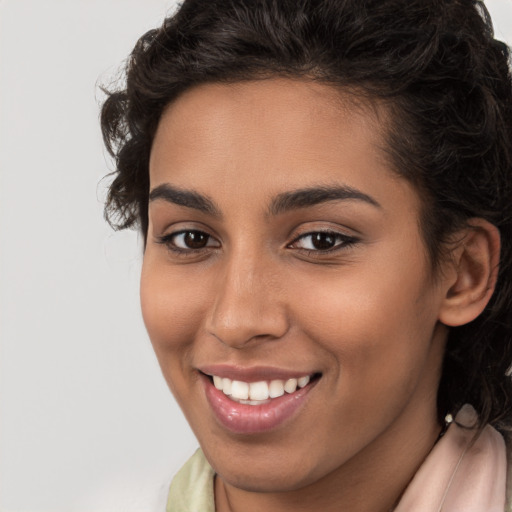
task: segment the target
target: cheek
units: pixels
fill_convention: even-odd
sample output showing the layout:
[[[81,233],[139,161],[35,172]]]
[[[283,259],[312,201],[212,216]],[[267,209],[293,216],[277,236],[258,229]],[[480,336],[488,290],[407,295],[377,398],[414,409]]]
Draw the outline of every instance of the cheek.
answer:
[[[304,329],[308,329],[308,335],[329,357],[326,376],[331,392],[332,414],[326,424],[327,430],[336,430],[342,423],[347,439],[373,439],[385,425],[390,425],[420,388],[428,393],[435,393],[438,360],[429,357],[432,346],[432,331],[436,323],[432,301],[423,292],[420,279],[398,279],[399,274],[385,276],[381,274],[378,279],[361,280],[355,272],[337,283],[333,280],[310,289],[312,294],[309,306],[301,311]],[[427,399],[423,391],[419,394]]]
[[[364,272],[355,267],[346,269],[336,278],[310,281],[308,306],[302,308],[299,314],[309,338],[317,341],[336,362],[339,367],[339,379],[351,379],[347,386],[361,389],[380,381],[383,387],[393,386],[401,379],[405,387],[413,385],[416,374],[426,362],[433,330],[437,322],[436,303],[435,298],[415,264],[402,263],[381,268],[378,264],[365,266]]]
[[[202,313],[202,309],[200,287],[185,280],[182,275],[170,272],[167,268],[155,264],[150,256],[145,257],[141,277],[140,293],[142,313],[145,325],[152,344],[165,377],[172,387],[171,376],[175,377],[183,373],[174,371],[179,366],[182,370],[187,367],[198,323],[198,319]]]

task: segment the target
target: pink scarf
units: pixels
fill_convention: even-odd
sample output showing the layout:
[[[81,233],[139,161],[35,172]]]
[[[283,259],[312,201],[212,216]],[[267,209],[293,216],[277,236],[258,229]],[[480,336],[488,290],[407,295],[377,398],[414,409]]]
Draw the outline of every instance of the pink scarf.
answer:
[[[465,405],[459,412],[445,434],[434,447],[407,488],[394,512],[501,512],[505,510],[507,467],[505,443],[503,437],[492,427],[487,425],[472,446],[471,441],[475,431],[470,428],[476,422],[476,411],[469,405]]]

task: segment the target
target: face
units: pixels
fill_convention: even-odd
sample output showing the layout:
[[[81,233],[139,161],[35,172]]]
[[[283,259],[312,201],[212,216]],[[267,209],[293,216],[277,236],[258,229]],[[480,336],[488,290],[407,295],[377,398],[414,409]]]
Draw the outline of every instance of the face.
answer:
[[[207,84],[189,90],[167,108],[160,122],[151,151],[149,225],[141,282],[141,297],[144,320],[163,373],[211,464],[225,482],[242,489],[268,491],[299,489],[348,468],[355,468],[415,441],[425,425],[435,425],[435,403],[445,335],[437,320],[443,293],[432,274],[419,228],[420,199],[413,186],[393,173],[382,152],[383,136],[375,109],[354,106],[343,94],[327,85],[279,79],[225,85]]]

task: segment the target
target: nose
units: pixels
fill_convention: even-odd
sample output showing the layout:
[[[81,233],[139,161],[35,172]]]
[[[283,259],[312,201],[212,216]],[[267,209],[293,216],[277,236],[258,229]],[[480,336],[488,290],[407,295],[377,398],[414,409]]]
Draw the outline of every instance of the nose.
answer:
[[[289,328],[286,310],[280,290],[281,286],[277,269],[269,262],[260,257],[249,257],[245,254],[240,254],[227,261],[223,270],[217,277],[217,292],[210,311],[206,325],[207,331],[223,343],[234,348],[240,349],[259,340],[274,340],[283,336]]]

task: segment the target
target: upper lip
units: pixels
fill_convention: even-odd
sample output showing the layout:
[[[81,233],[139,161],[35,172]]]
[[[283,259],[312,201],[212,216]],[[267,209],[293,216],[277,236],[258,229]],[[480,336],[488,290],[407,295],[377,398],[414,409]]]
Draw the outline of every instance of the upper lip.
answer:
[[[286,380],[292,378],[297,378],[305,376],[310,376],[318,372],[312,371],[296,370],[292,370],[268,366],[259,366],[245,367],[233,365],[221,364],[212,364],[198,367],[198,370],[207,375],[212,376],[214,375],[219,377],[246,382],[252,382],[278,380]]]

